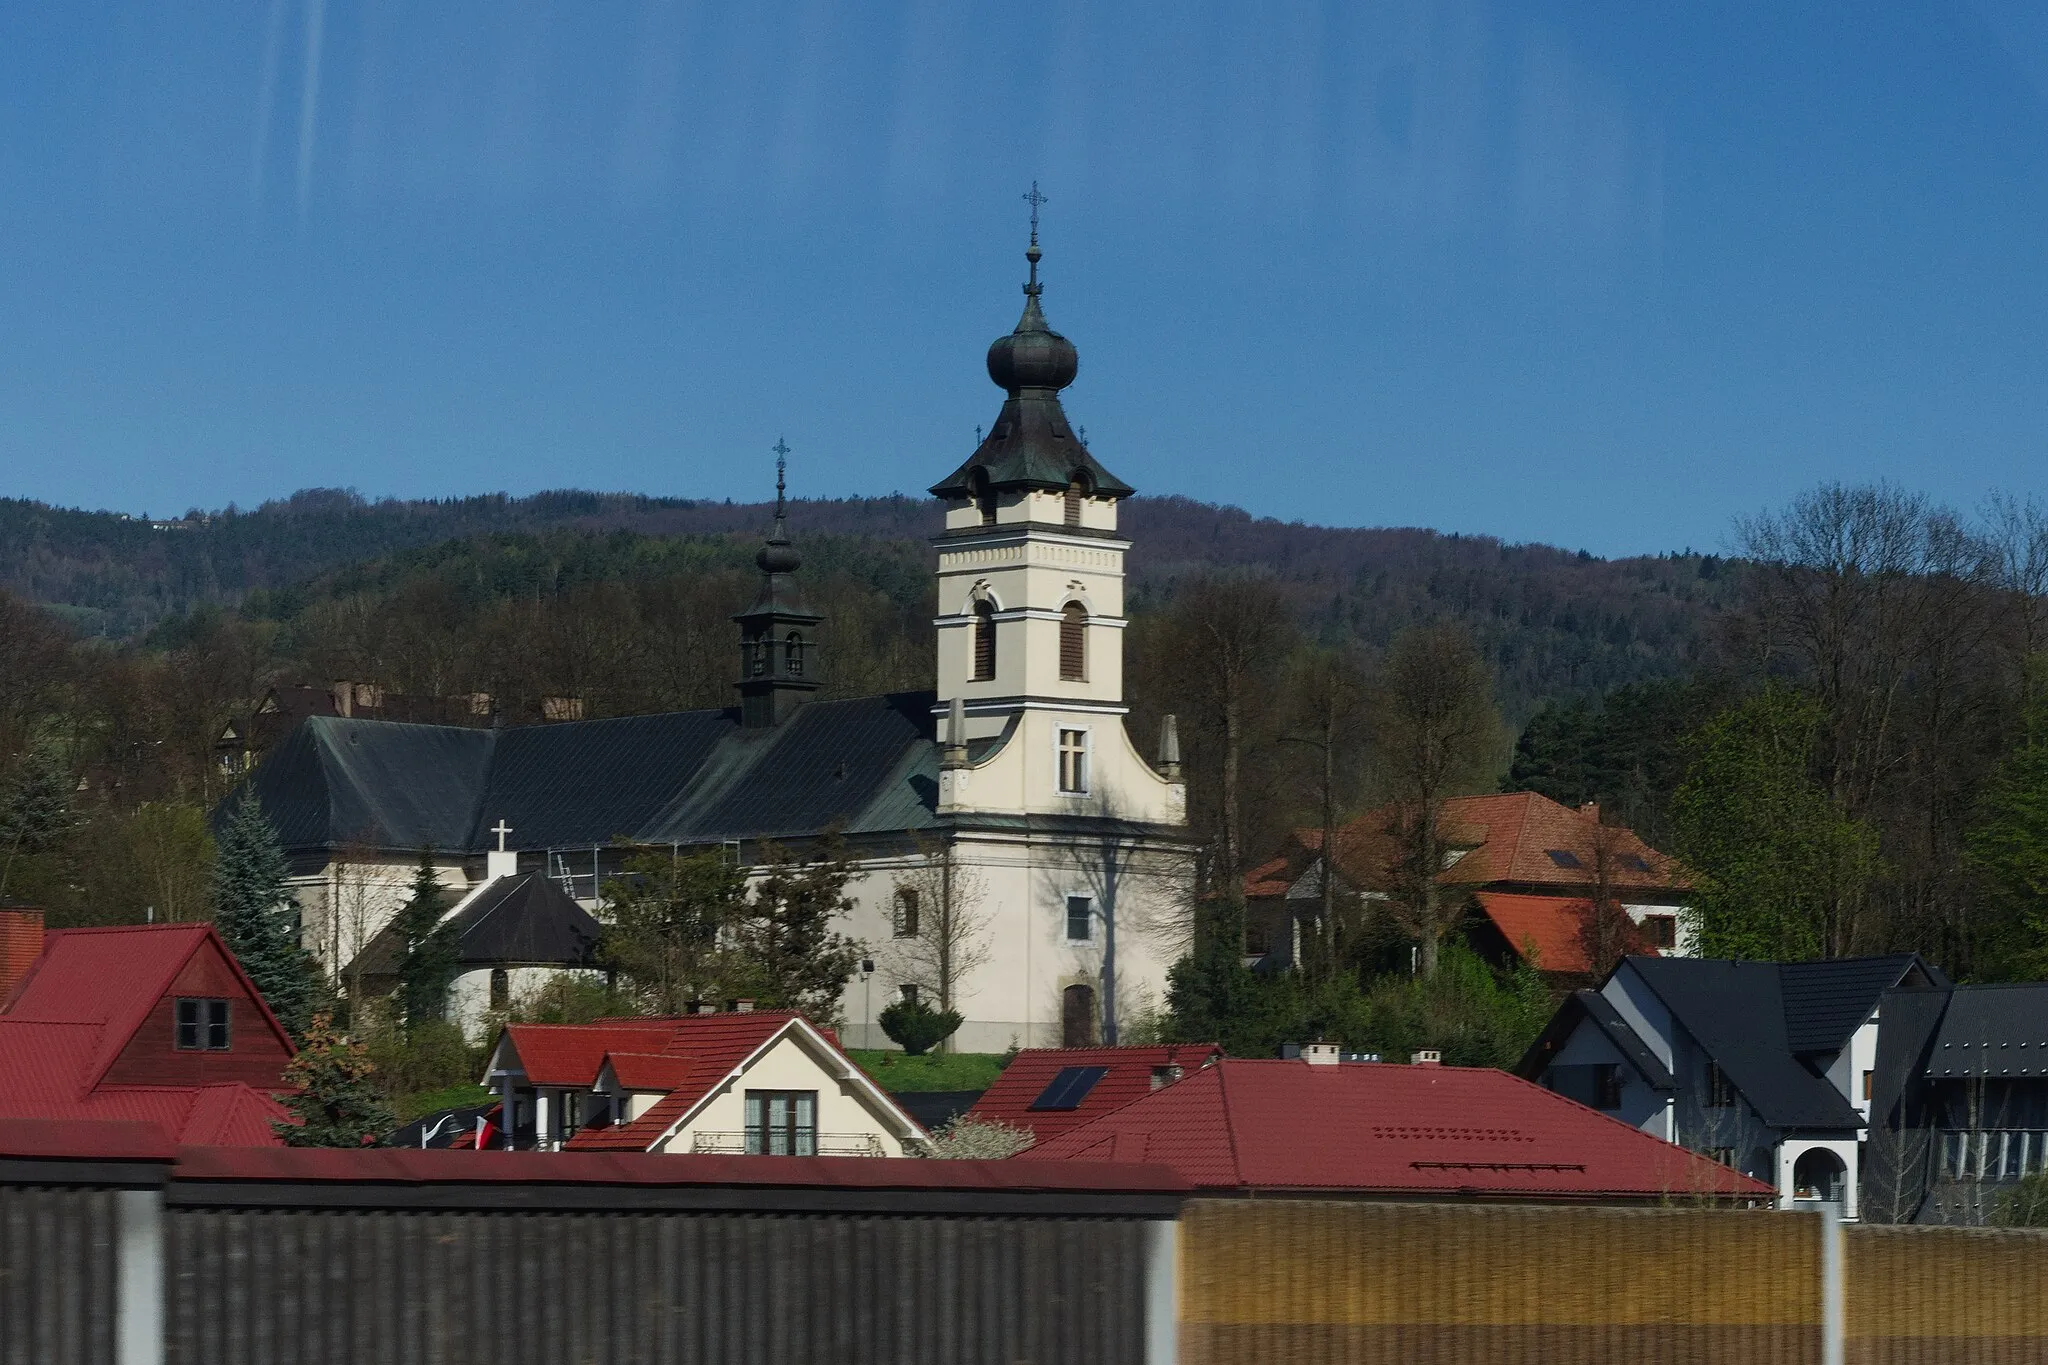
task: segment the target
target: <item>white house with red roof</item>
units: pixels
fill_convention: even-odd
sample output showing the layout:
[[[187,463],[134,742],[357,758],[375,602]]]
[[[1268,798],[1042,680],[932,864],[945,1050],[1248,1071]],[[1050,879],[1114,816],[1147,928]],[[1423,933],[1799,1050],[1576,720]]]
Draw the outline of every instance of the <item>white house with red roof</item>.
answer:
[[[1468,896],[1467,935],[1482,954],[1498,960],[1532,960],[1548,976],[1572,985],[1596,980],[1612,962],[1595,962],[1594,897],[1622,911],[1609,954],[1691,956],[1695,950],[1683,915],[1691,885],[1678,864],[1625,828],[1603,823],[1597,805],[1573,809],[1533,792],[1450,798],[1440,817],[1451,851],[1437,882],[1448,894]],[[1248,953],[1278,967],[1297,961],[1299,935],[1319,910],[1324,859],[1320,829],[1295,830],[1284,849],[1245,875]],[[1339,886],[1368,900],[1387,896],[1399,852],[1391,831],[1396,812],[1389,808],[1368,812],[1338,829],[1334,862]]]
[[[1100,1048],[1027,1049],[1020,1051],[966,1113],[973,1118],[1004,1123],[1026,1131],[1041,1142],[1088,1123],[1223,1058],[1222,1048],[1215,1044],[1170,1044]]]
[[[1744,1203],[1774,1200],[1774,1188],[1516,1077],[1490,1069],[1338,1061],[1333,1045],[1311,1045],[1301,1060],[1221,1060],[1022,1153],[1014,1159],[1143,1162],[1167,1165],[1203,1191],[1354,1198],[1652,1204],[1675,1200]]]
[[[284,1072],[294,1052],[292,1042],[214,929],[200,923],[52,931],[0,1010],[0,1119],[140,1120],[158,1125],[172,1141],[187,1145],[279,1145],[270,1123],[289,1117],[273,1095],[286,1088]],[[26,931],[18,921],[11,928],[16,938]]]
[[[555,1150],[825,1156],[900,1156],[914,1154],[926,1142],[925,1132],[840,1049],[834,1037],[794,1012],[741,1010],[676,1018],[614,1019],[579,1025],[506,1025],[491,1052],[485,1080],[502,1094],[504,1146]]]

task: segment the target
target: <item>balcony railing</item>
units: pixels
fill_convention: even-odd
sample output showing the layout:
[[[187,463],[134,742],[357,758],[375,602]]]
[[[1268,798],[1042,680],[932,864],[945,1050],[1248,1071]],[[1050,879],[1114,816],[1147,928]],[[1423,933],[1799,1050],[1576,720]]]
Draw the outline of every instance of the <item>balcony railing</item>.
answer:
[[[872,1134],[840,1133],[800,1134],[795,1154],[837,1157],[885,1157],[887,1153],[879,1136]],[[692,1133],[691,1152],[697,1154],[759,1154],[766,1145],[765,1136],[741,1131],[699,1131]]]

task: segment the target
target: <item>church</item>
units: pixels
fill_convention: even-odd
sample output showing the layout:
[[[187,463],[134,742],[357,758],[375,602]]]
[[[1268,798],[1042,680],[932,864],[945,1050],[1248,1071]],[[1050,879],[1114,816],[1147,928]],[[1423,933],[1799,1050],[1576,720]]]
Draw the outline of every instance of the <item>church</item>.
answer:
[[[1044,319],[1035,215],[1022,319],[987,351],[987,374],[1006,396],[986,439],[931,491],[945,509],[938,549],[935,690],[829,701],[816,697],[830,666],[829,623],[806,603],[781,480],[755,602],[737,616],[735,704],[725,709],[495,729],[328,716],[300,720],[249,778],[289,857],[308,949],[345,979],[396,913],[422,848],[433,849],[454,917],[481,926],[480,905],[519,904],[526,921],[517,934],[477,932],[456,997],[465,1022],[539,976],[591,966],[588,913],[632,846],[722,850],[741,865],[759,869],[771,844],[797,850],[836,830],[861,871],[849,890],[857,909],[839,931],[863,942],[870,963],[841,999],[846,1044],[888,1046],[875,1018],[894,1000],[933,990],[928,969],[935,915],[952,924],[953,1005],[965,1018],[951,1045],[966,1052],[1116,1042],[1163,1006],[1166,970],[1187,943],[1196,860],[1171,717],[1149,761],[1126,729],[1122,663],[1124,555],[1117,512],[1134,490],[1102,466],[1070,426],[1059,395],[1078,375],[1077,349]],[[499,882],[530,878],[514,899]]]

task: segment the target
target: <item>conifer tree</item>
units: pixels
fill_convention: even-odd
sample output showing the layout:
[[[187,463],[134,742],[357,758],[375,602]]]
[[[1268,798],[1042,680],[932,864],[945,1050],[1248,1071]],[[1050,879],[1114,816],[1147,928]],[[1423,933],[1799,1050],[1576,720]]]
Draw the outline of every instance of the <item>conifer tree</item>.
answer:
[[[458,946],[452,932],[441,922],[445,907],[430,848],[423,847],[407,901],[394,919],[394,928],[401,942],[402,954],[398,969],[397,1005],[408,1035],[422,1024],[444,1019],[447,993],[458,964]]]
[[[275,831],[253,790],[245,788],[219,837],[213,883],[214,923],[228,946],[286,1029],[296,1037],[306,1029],[311,1011],[312,981],[306,954],[299,941],[299,909],[287,883],[287,864]]]
[[[305,1032],[303,1043],[284,1074],[287,1083],[296,1089],[282,1101],[299,1122],[273,1121],[274,1132],[289,1146],[355,1148],[372,1145],[387,1136],[397,1124],[368,1080],[374,1070],[363,1045],[334,1030],[330,1014],[315,1015]]]

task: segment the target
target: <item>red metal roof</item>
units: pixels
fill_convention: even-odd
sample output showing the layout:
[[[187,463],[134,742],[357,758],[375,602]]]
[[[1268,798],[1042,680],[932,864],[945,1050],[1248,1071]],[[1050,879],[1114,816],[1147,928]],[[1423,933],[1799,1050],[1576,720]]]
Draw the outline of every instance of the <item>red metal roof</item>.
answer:
[[[1775,1195],[1770,1187],[1506,1073],[1487,1069],[1359,1063],[1317,1065],[1302,1061],[1224,1060],[1013,1158],[1021,1162],[1068,1160],[1159,1162],[1171,1166],[1199,1188],[1363,1193],[1399,1197],[1476,1197],[1590,1200],[1683,1196],[1762,1200]]]
[[[160,1127],[152,1123],[72,1119],[11,1118],[0,1126],[0,1157],[39,1159],[170,1161],[176,1154],[176,1146]]]
[[[1593,971],[1585,930],[1592,903],[1585,898],[1480,892],[1473,898],[1514,949],[1526,958],[1533,947],[1538,967],[1545,973],[1587,974]],[[1632,922],[1627,927],[1617,926],[1622,941],[1617,945],[1621,954],[1656,955],[1656,949],[1644,941]]]
[[[181,1181],[340,1181],[393,1184],[633,1184],[657,1186],[821,1187],[876,1190],[1076,1191],[1108,1193],[1185,1192],[1188,1182],[1166,1167],[1078,1162],[1028,1167],[1012,1161],[944,1161],[915,1158],[860,1158],[509,1152],[394,1148],[341,1149],[187,1147],[178,1153],[176,1178]]]
[[[170,924],[58,931],[47,936],[44,948],[0,1019],[0,1116],[11,1124],[33,1120],[112,1120],[152,1124],[171,1140],[192,1144],[275,1145],[271,1122],[288,1117],[272,1097],[242,1082],[202,1085],[107,1085],[102,1080],[193,955],[211,943],[239,977],[263,1022],[289,1051],[292,1043],[210,924]]]
[[[977,1118],[997,1120],[1027,1129],[1041,1142],[1082,1125],[1153,1092],[1155,1069],[1179,1066],[1186,1075],[1224,1054],[1216,1044],[1182,1044],[1155,1046],[1021,1050],[1003,1070],[995,1082],[967,1112]],[[1106,1067],[1106,1071],[1073,1110],[1034,1110],[1030,1108],[1061,1070],[1070,1067]]]
[[[289,1053],[294,1045],[211,924],[165,924],[60,930],[46,936],[44,951],[31,967],[0,1021],[100,1024],[97,1050],[81,1080],[86,1088],[99,1082],[195,953],[210,941],[241,981],[260,1018]]]

